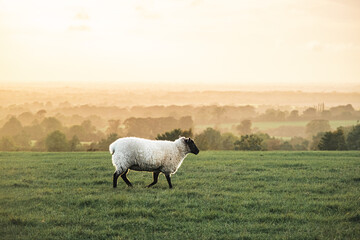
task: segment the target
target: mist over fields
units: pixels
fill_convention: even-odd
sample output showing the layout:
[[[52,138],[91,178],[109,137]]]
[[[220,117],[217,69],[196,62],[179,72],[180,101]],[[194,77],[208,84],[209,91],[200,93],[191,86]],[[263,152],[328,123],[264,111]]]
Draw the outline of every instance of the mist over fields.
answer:
[[[170,132],[175,129],[190,130],[189,136],[201,138],[201,134],[205,134],[203,149],[233,149],[237,139],[244,135],[253,134],[266,134],[259,135],[261,139],[265,139],[267,151],[280,149],[285,140],[301,146],[301,150],[311,149],[313,143],[317,146],[319,139],[314,143],[313,137],[320,132],[333,131],[340,127],[345,127],[345,136],[360,118],[360,92],[313,92],[291,91],[265,91],[259,92],[251,91],[182,91],[174,89],[164,90],[151,90],[140,87],[138,91],[132,90],[110,89],[106,86],[97,88],[83,87],[50,87],[42,86],[35,88],[27,87],[7,88],[0,89],[0,134],[2,138],[2,145],[9,145],[11,149],[30,149],[40,144],[37,150],[45,149],[45,139],[51,133],[57,130],[66,135],[67,140],[75,138],[76,145],[80,144],[89,146],[93,143],[94,147],[89,149],[107,149],[106,144],[116,137],[134,136],[153,139],[166,132]],[[217,144],[209,145],[208,139],[220,139]],[[15,148],[23,144],[27,146],[23,148]],[[98,145],[103,140],[102,148]],[[83,147],[84,151],[90,147]]]
[[[51,102],[53,108],[63,103],[68,103],[73,106],[82,105],[110,106],[127,107],[138,106],[167,105],[176,105],[180,106],[187,105],[230,105],[234,106],[243,105],[268,105],[294,107],[302,107],[313,106],[324,102],[328,108],[337,105],[342,105],[351,104],[356,108],[360,107],[360,91],[351,92],[319,91],[315,87],[313,91],[291,91],[267,90],[255,91],[241,90],[234,88],[236,90],[215,90],[213,86],[211,90],[195,88],[182,91],[180,86],[168,87],[162,87],[156,84],[152,88],[139,85],[137,89],[132,88],[127,85],[123,87],[118,84],[113,87],[108,83],[88,87],[85,82],[82,87],[79,83],[74,87],[64,87],[64,84],[58,87],[48,87],[44,84],[32,86],[28,85],[22,86],[0,88],[0,106],[4,107],[15,104],[19,105],[23,104],[36,102],[43,103]]]

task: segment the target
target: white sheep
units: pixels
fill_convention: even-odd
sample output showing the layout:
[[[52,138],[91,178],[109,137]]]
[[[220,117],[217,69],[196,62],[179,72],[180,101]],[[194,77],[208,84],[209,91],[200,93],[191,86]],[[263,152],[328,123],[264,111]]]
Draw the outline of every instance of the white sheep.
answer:
[[[126,176],[129,170],[146,171],[153,172],[153,182],[146,187],[150,187],[157,183],[160,172],[165,174],[170,189],[172,186],[170,176],[171,174],[175,174],[178,169],[189,152],[197,155],[199,151],[193,140],[190,138],[181,137],[173,142],[171,141],[150,140],[133,137],[128,137],[126,138],[120,138],[115,141],[109,146],[109,150],[112,155],[112,163],[116,169],[113,178],[113,187],[116,188],[118,178],[120,175],[127,185],[131,187],[132,185]]]

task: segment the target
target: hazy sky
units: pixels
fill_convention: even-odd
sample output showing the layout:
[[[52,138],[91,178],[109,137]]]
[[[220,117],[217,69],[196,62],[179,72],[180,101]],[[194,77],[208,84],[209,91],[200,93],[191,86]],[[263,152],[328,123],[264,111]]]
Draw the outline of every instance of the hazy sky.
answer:
[[[94,82],[115,81],[119,83],[140,82],[150,83],[169,82],[182,85],[201,84],[205,86],[210,84],[285,86],[306,86],[314,84],[321,87],[339,86],[360,85],[360,0],[191,0],[131,1],[109,0],[98,1],[84,0],[0,0],[0,83],[15,82]]]

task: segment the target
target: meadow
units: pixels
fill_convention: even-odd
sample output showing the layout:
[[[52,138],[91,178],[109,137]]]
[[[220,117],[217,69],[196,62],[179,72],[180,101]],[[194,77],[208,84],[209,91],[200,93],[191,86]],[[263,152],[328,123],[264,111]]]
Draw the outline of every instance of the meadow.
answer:
[[[131,171],[127,176],[135,186],[129,189],[120,177],[117,189],[112,189],[112,176],[114,169],[111,163],[111,157],[108,152],[69,153],[0,152],[0,167],[1,171],[0,194],[0,233],[1,239],[251,239],[360,239],[360,152],[252,152],[230,151],[207,151],[195,156],[190,154],[177,173],[172,177],[173,189],[169,189],[165,177],[161,174],[158,184],[151,188],[143,188],[152,181],[152,173]]]

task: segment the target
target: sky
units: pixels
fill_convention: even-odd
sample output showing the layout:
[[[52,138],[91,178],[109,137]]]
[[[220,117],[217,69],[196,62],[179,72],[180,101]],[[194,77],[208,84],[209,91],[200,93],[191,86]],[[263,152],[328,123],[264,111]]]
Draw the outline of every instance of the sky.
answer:
[[[203,87],[212,86],[244,87],[249,86],[258,89],[273,89],[289,87],[295,90],[305,88],[315,90],[352,90],[360,85],[360,0],[178,0],[155,0],[133,1],[107,0],[100,1],[90,0],[0,0],[0,84],[13,83],[73,83],[78,82],[85,85],[95,83],[131,84],[156,86],[167,83],[173,86]]]

